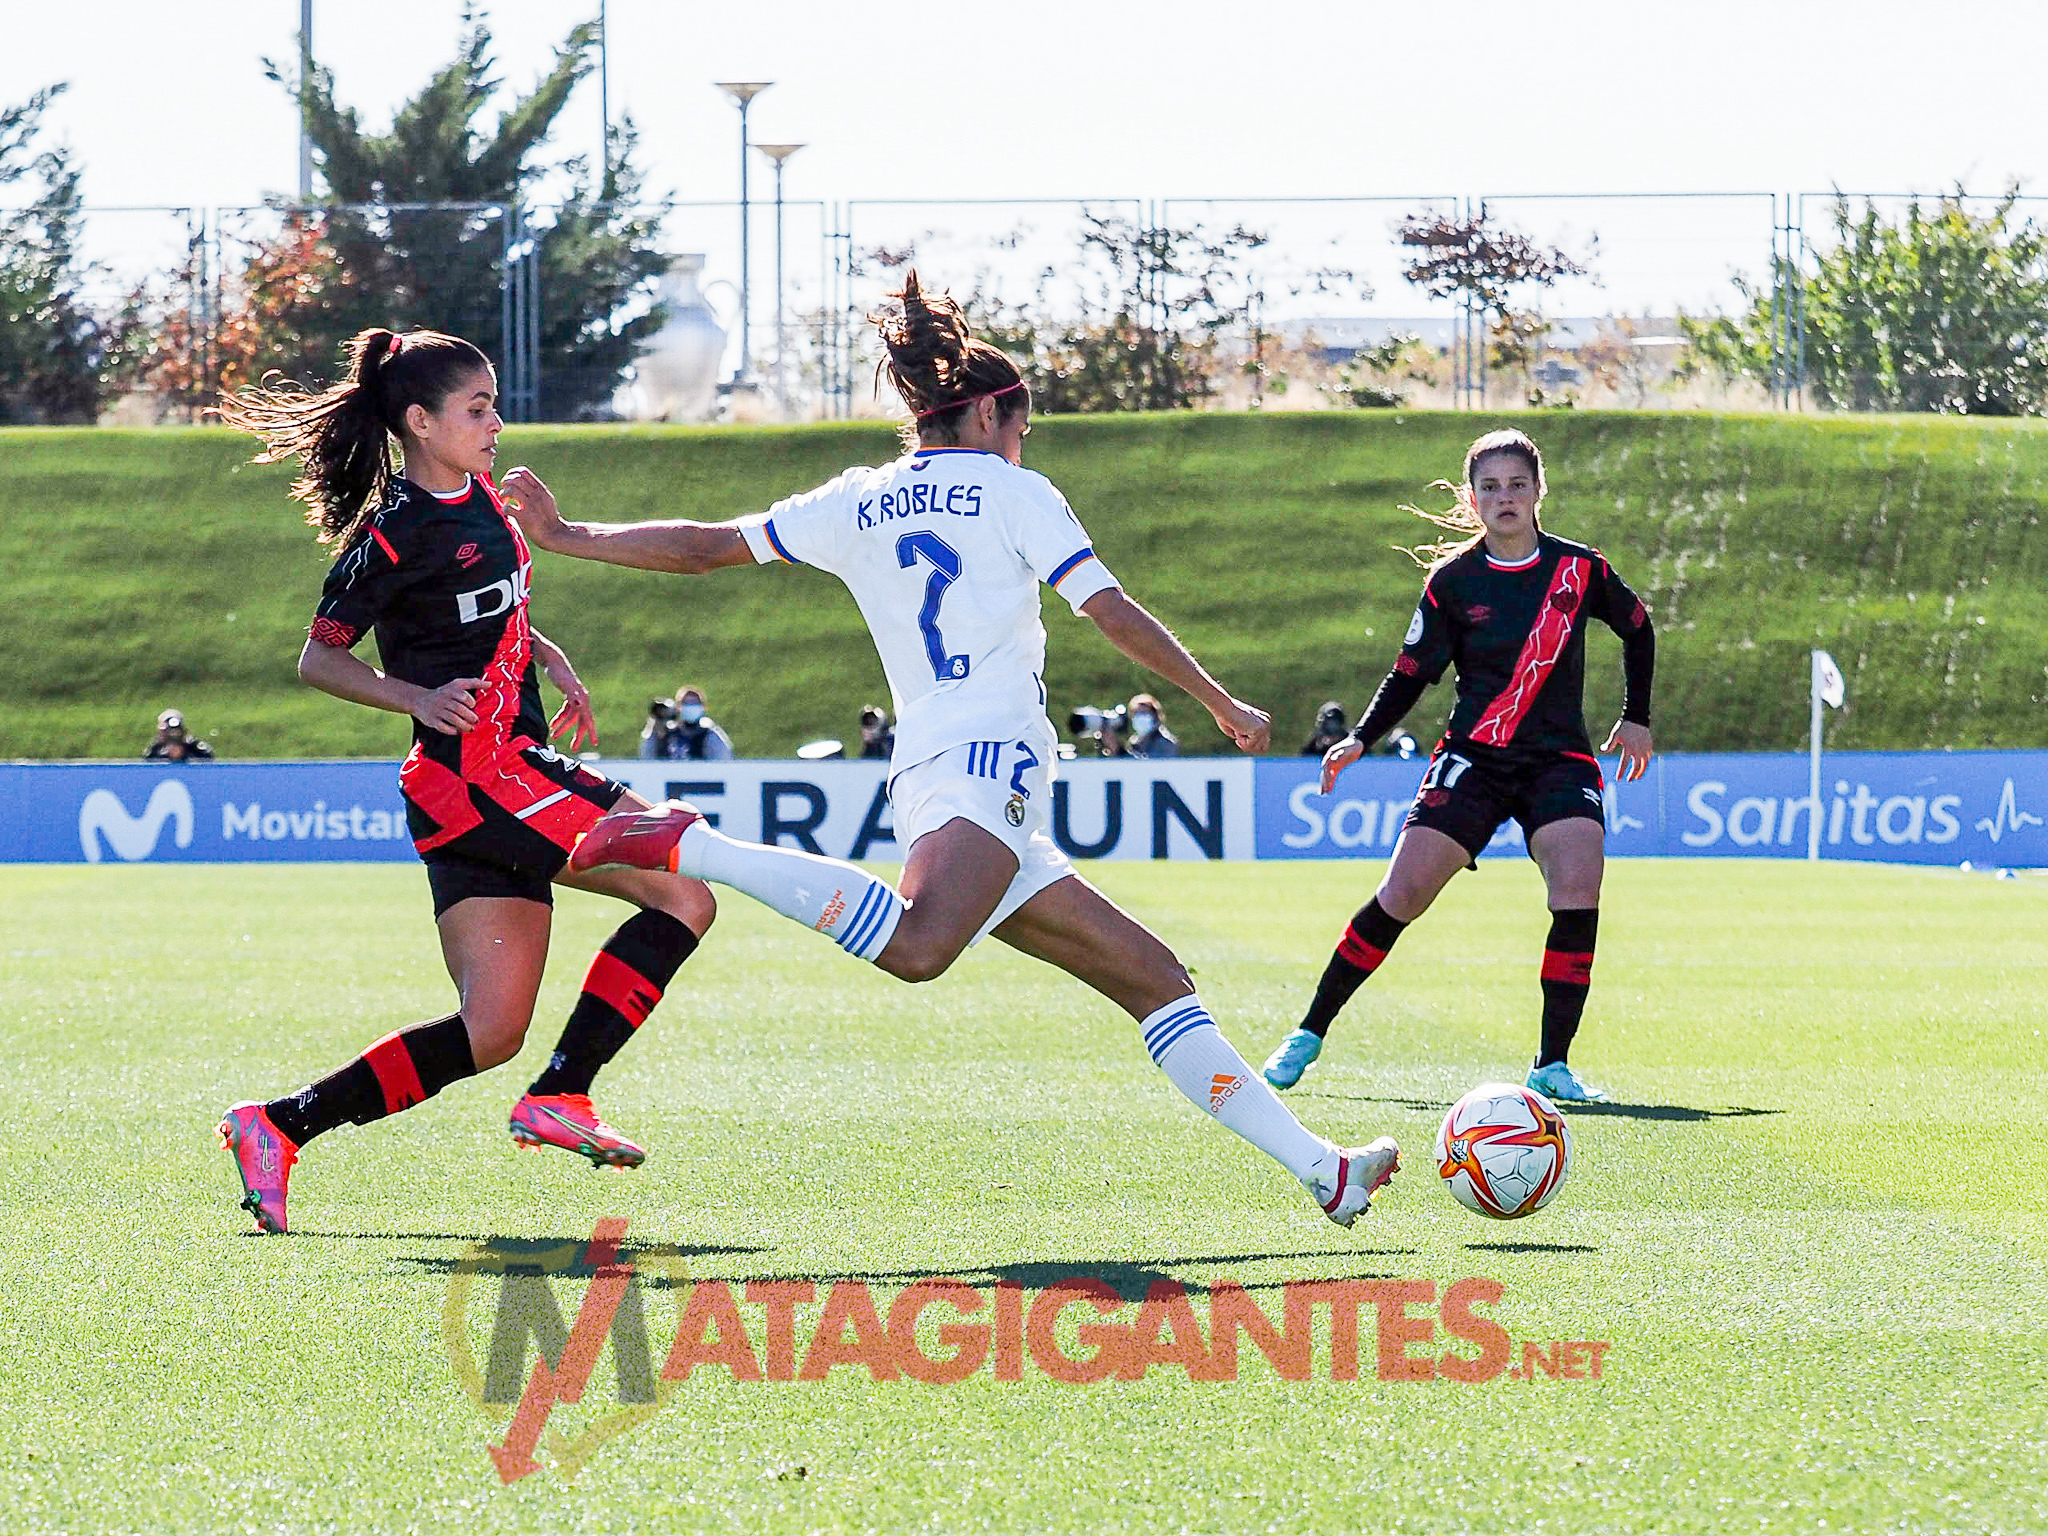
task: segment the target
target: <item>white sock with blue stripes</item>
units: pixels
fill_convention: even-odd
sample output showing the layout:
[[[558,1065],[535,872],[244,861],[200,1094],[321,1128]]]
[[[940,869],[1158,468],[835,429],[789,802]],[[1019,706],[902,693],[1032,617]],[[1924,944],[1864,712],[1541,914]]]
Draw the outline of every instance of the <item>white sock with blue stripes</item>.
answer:
[[[1151,1013],[1139,1024],[1146,1048],[1171,1082],[1196,1106],[1286,1167],[1298,1180],[1328,1182],[1337,1168],[1338,1149],[1303,1126],[1220,1032],[1196,994],[1191,993]]]
[[[903,911],[903,900],[887,883],[851,864],[792,849],[739,841],[723,835],[702,821],[689,826],[678,845],[679,872],[741,891],[791,919],[826,935],[855,957],[873,962],[892,938]]]

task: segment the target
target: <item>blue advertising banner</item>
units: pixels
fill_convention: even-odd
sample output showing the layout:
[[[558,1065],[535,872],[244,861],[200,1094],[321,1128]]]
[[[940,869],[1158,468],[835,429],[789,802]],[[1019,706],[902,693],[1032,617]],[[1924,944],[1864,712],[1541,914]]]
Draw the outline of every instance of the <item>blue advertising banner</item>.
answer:
[[[1822,759],[1821,855],[1836,860],[2014,867],[2048,867],[2048,752],[1833,753]],[[1677,754],[1657,757],[1642,781],[1604,789],[1610,856],[1806,858],[1814,815],[1806,755],[1785,754]],[[1257,763],[1253,811],[1256,857],[1263,859],[1373,857],[1391,850],[1426,764],[1419,760],[1368,758],[1346,770],[1328,798],[1317,793],[1318,763],[1305,758]],[[1496,836],[1487,854],[1523,852],[1520,830],[1511,822]]]
[[[413,857],[392,761],[338,761],[174,766],[131,764],[0,764],[0,862],[410,861]],[[1114,859],[1383,858],[1395,843],[1426,762],[1372,757],[1347,769],[1330,797],[1317,794],[1315,759],[1086,760],[1062,763],[1053,806],[1053,832],[1072,857]],[[2009,867],[2048,867],[2048,752],[1836,753],[1824,758],[1820,819],[1824,858]],[[1814,815],[1803,754],[1662,755],[1640,783],[1606,786],[1605,809],[1611,856],[1804,858]],[[595,762],[653,800],[676,794],[696,800],[731,834],[845,857],[899,860],[881,763],[748,761],[721,763]],[[1521,830],[1510,821],[1486,853],[1522,855]]]
[[[332,761],[328,762],[170,766],[137,764],[15,765],[0,767],[0,862],[193,862],[414,860],[393,762]]]
[[[134,764],[0,764],[0,862],[191,862],[413,860],[393,761],[170,766]],[[746,760],[722,762],[594,760],[590,766],[629,785],[647,799],[688,798],[728,835],[844,858],[899,860],[883,762]],[[1103,859],[1251,859],[1252,760],[1215,758],[1150,762],[1129,759],[1062,762],[1053,790],[1051,832],[1072,857]]]

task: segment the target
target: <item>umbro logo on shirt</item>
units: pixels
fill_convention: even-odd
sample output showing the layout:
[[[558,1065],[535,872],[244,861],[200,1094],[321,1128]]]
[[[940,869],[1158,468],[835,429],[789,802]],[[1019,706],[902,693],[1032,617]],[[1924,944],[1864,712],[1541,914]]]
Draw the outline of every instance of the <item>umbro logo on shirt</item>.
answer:
[[[459,565],[465,568],[472,566],[483,558],[483,553],[478,545],[472,541],[463,545],[456,551],[456,559]]]

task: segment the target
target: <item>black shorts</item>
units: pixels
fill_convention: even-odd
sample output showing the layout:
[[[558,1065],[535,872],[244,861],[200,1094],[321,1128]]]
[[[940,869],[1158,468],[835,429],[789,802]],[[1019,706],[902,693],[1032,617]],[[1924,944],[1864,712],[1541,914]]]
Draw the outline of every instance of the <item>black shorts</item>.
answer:
[[[478,782],[459,781],[447,770],[424,769],[410,760],[401,775],[410,829],[427,870],[436,919],[457,903],[471,897],[510,897],[552,904],[551,885],[578,839],[628,793],[628,787],[548,748],[520,743]]]
[[[1596,760],[1588,755],[1546,750],[1499,748],[1461,741],[1438,745],[1405,824],[1430,828],[1454,839],[1476,858],[1510,817],[1521,825],[1525,839],[1552,822],[1582,817],[1604,824],[1603,776]]]

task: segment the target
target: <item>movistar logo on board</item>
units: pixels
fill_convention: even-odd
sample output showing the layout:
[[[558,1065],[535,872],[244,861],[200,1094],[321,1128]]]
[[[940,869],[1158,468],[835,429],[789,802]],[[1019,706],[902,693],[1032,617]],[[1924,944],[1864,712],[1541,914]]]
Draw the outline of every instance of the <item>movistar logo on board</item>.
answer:
[[[140,816],[131,817],[121,799],[109,789],[95,789],[85,796],[79,811],[79,832],[83,856],[87,862],[102,862],[104,844],[119,860],[132,862],[148,858],[155,850],[166,822],[172,824],[174,845],[182,849],[190,846],[193,837],[194,805],[186,784],[174,779],[156,785]]]

